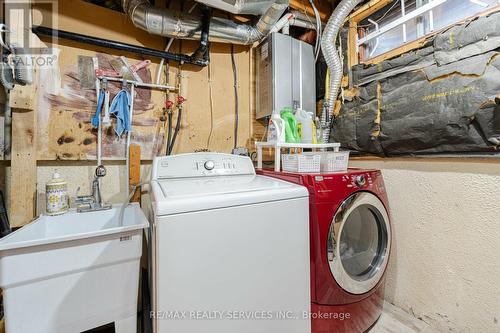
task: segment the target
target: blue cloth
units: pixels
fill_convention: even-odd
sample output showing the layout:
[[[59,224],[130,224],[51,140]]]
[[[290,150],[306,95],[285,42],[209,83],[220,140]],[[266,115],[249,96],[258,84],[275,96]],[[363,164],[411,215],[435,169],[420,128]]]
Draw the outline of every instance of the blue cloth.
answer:
[[[100,115],[104,100],[105,94],[104,90],[100,90],[98,98],[98,101],[95,114],[94,115],[91,120],[91,123],[93,127],[98,127],[99,125],[100,119]]]
[[[117,123],[115,129],[115,133],[120,137],[126,130],[127,132],[131,131],[131,122],[129,113],[130,109],[130,102],[131,98],[130,94],[127,90],[123,89],[113,98],[110,108],[110,114],[114,115],[117,119]]]

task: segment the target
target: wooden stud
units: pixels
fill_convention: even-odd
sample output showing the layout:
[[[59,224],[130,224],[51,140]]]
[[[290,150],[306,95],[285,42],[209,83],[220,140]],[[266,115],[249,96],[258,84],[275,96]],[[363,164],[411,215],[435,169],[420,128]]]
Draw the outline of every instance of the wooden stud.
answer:
[[[358,64],[358,59],[357,40],[358,36],[357,31],[357,22],[356,22],[352,20],[350,22],[349,20],[348,41],[348,61],[349,67],[351,67],[357,64]]]
[[[133,186],[140,184],[141,151],[141,147],[135,144],[131,144],[129,148],[129,181],[130,185],[129,192],[133,191]],[[140,202],[141,196],[141,190],[139,186],[135,191],[131,199],[131,202]]]
[[[36,188],[37,180],[36,157],[36,113],[34,109],[36,102],[36,76],[34,75],[34,83],[26,86],[15,85],[14,90],[10,91],[9,102],[12,114],[11,165],[11,180],[9,196],[10,201],[9,218],[12,227],[19,227],[31,221],[35,217],[36,203]],[[8,34],[10,43],[24,44],[24,34],[31,30],[24,26],[25,16],[31,14],[30,3],[21,3],[10,0],[5,2],[6,23],[15,33]],[[26,21],[31,23],[31,17]],[[10,10],[11,6],[17,10]],[[28,48],[31,45],[23,45]]]

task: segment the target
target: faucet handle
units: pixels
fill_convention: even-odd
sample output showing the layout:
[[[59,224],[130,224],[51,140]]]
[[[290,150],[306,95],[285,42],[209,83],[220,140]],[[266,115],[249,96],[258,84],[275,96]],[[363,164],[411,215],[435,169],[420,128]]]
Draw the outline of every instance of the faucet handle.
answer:
[[[106,169],[103,165],[99,165],[96,169],[95,172],[95,176],[96,178],[100,178],[106,176]]]
[[[84,195],[82,196],[76,196],[75,199],[75,204],[80,205],[85,205],[94,203],[94,197],[89,195]]]

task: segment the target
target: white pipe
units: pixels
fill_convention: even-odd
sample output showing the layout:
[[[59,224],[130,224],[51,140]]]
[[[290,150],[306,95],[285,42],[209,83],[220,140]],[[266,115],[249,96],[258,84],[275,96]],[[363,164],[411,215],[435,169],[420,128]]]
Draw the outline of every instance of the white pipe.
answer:
[[[406,43],[407,41],[407,30],[406,23],[402,25],[403,35],[403,42]],[[405,0],[401,0],[401,14],[402,16],[406,15]]]
[[[125,80],[121,78],[109,77],[101,76],[103,77],[98,77],[99,81],[105,79],[109,81],[124,82],[132,84],[135,86],[142,87],[146,87],[154,89],[167,90],[175,90],[175,86],[157,84],[145,83],[143,83],[136,81]]]
[[[374,46],[369,55],[370,59],[372,57],[378,47],[379,43],[379,38],[376,38],[376,41]],[[375,25],[375,30],[377,31],[379,28],[379,26],[377,22],[370,19],[368,19],[369,22]]]
[[[100,114],[98,118],[97,137],[97,150],[96,155],[97,153],[97,166],[100,166],[102,163],[102,135],[101,131],[102,129],[101,122],[101,118]],[[98,105],[99,98],[101,87],[100,81],[97,77],[95,80],[96,92],[96,105]],[[98,58],[96,57],[92,58],[93,62],[93,66],[94,70],[98,68],[99,67],[98,62]],[[100,111],[101,110],[96,110],[96,112]]]
[[[163,71],[164,59],[165,58],[162,58],[159,65],[157,72],[155,83],[158,85],[160,84],[162,69]],[[174,40],[174,38],[170,38],[165,49],[165,52],[168,52]]]
[[[126,144],[126,190],[128,194],[128,192],[130,188],[130,173],[129,169],[130,165],[130,153],[129,153],[131,137],[132,127],[133,112],[134,102],[135,86],[133,83],[131,86],[130,93],[131,97],[130,101],[129,116],[130,125],[130,129],[127,133]]]

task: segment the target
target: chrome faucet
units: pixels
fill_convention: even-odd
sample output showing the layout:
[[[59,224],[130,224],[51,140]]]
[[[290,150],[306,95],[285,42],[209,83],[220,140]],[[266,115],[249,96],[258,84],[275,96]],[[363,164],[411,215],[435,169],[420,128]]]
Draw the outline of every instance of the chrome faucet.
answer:
[[[100,187],[100,179],[106,175],[106,170],[103,165],[99,165],[96,169],[94,178],[92,182],[92,195],[76,196],[75,203],[78,205],[77,212],[89,212],[93,211],[106,210],[111,208],[111,205],[104,205],[102,199]]]

